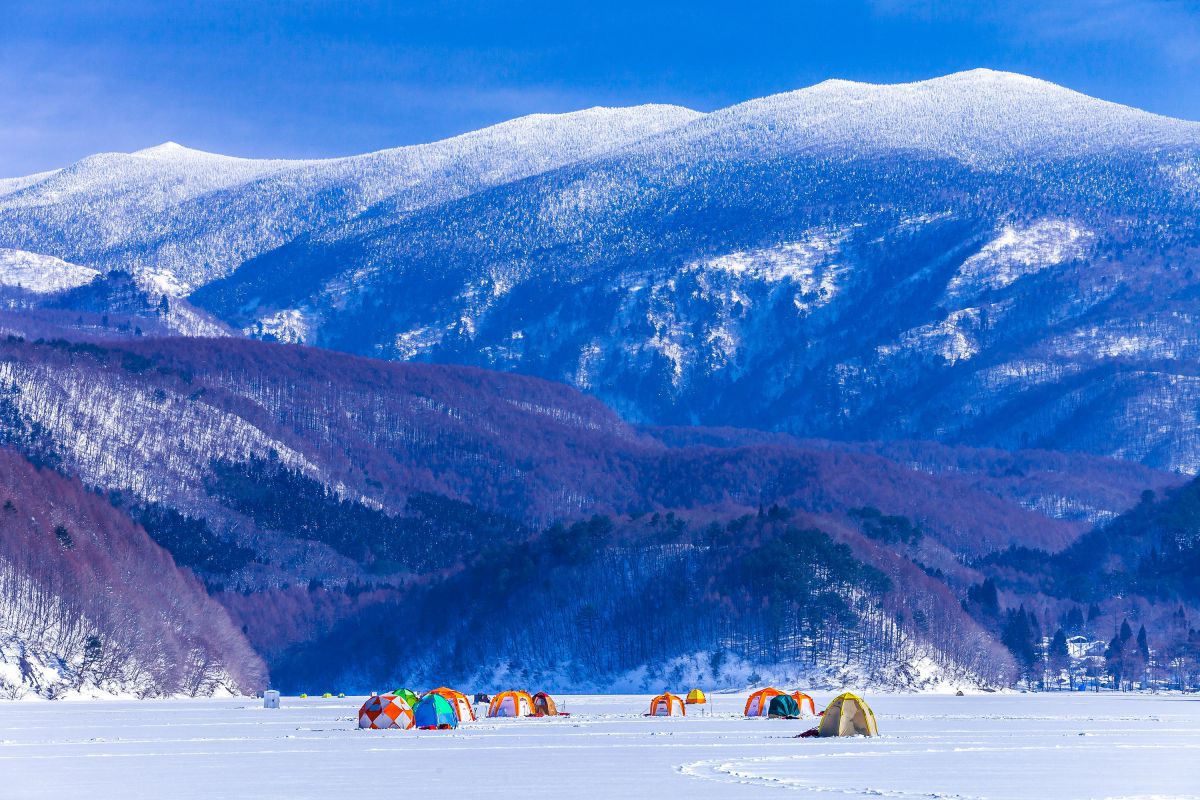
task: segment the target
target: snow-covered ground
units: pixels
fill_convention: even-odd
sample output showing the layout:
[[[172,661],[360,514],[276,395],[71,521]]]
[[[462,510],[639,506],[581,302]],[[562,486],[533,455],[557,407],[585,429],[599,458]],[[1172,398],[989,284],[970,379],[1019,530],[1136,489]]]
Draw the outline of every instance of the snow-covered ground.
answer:
[[[551,797],[558,798],[729,798],[777,796],[781,788],[801,797],[971,798],[1041,800],[1104,798],[1171,800],[1200,797],[1200,697],[1091,694],[944,696],[940,695],[871,695],[882,737],[833,740],[791,738],[813,722],[741,719],[742,696],[717,695],[710,714],[690,713],[687,718],[643,718],[649,696],[576,696],[559,698],[570,718],[482,720],[448,732],[359,731],[355,719],[362,698],[285,700],[280,710],[263,710],[260,700],[224,700],[0,703],[0,795],[8,800],[73,797],[106,798],[327,798],[361,796]],[[818,694],[818,709],[832,696]]]

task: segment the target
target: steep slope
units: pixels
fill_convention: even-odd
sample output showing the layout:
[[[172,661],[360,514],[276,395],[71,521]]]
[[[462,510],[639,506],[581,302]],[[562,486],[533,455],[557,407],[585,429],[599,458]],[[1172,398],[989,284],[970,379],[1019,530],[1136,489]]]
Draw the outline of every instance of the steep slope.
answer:
[[[387,198],[399,208],[414,209],[537,173],[604,152],[695,118],[695,112],[672,106],[645,106],[626,109],[592,109],[563,115],[533,115],[440,142],[330,160],[294,161],[241,159],[200,152],[171,143],[130,154],[99,154],[62,170],[0,186],[0,246],[9,245],[53,255],[105,271],[115,269],[158,276],[171,294],[180,294],[234,270],[241,262],[302,233],[354,217],[371,205]]]
[[[30,693],[49,697],[111,693],[156,696],[184,693],[190,695],[251,691],[263,685],[264,666],[221,607],[209,598],[196,578],[178,570],[171,557],[125,516],[75,481],[34,466],[8,447],[0,450],[0,697],[15,698]]]
[[[839,439],[928,438],[979,446],[1067,449],[1135,459],[1156,467],[1192,472],[1199,468],[1194,369],[1200,235],[1200,125],[1148,115],[1013,74],[973,72],[902,87],[829,84],[716,112],[608,155],[409,213],[385,202],[348,223],[298,238],[195,293],[192,299],[252,335],[302,341],[387,358],[462,362],[567,381],[600,397],[630,419],[660,423],[750,426]]]

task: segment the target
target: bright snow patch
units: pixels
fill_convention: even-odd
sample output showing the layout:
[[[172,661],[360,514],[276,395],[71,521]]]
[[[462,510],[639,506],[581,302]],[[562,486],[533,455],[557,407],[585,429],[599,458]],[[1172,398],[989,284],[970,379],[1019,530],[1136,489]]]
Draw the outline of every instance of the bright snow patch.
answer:
[[[800,284],[802,290],[809,291],[820,288],[820,276],[813,275],[816,268],[837,251],[839,246],[845,240],[845,233],[828,232],[820,231],[813,234],[802,240],[782,243],[768,248],[735,251],[715,257],[694,261],[685,266],[685,271],[718,271],[771,283],[775,283],[787,280]],[[835,288],[831,282],[827,289]]]
[[[949,365],[968,360],[979,353],[979,345],[974,333],[981,327],[982,316],[979,308],[969,308],[953,312],[943,321],[919,326],[904,333],[897,344],[883,346],[878,349],[880,356],[887,357],[900,352],[912,351],[934,354],[940,357]]]
[[[195,287],[187,283],[181,281],[172,273],[160,270],[144,269],[138,271],[135,276],[139,286],[149,292],[167,295],[171,297],[183,297],[191,293]]]
[[[244,330],[245,334],[263,337],[271,337],[277,341],[291,343],[303,343],[309,340],[315,327],[302,309],[286,309],[265,316],[259,319],[254,326]]]
[[[1042,220],[1025,227],[1006,226],[998,237],[984,246],[982,250],[965,261],[947,286],[946,293],[948,297],[973,296],[981,291],[1001,289],[1013,283],[1023,276],[1034,274],[1061,263],[1083,256],[1095,234],[1070,221],[1058,220]]]
[[[379,793],[381,783],[405,797],[453,793],[464,797],[583,798],[682,797],[697,799],[776,797],[780,788],[799,798],[981,798],[1015,800],[1158,797],[1183,800],[1200,798],[1200,702],[1177,696],[1092,694],[866,695],[878,718],[880,738],[795,739],[815,722],[742,718],[745,694],[711,694],[708,707],[690,706],[686,717],[646,718],[649,695],[565,696],[556,698],[569,718],[477,720],[452,731],[361,731],[355,721],[363,698],[284,700],[280,709],[263,709],[261,699],[0,704],[0,763],[6,799],[29,800],[86,795],[93,800],[285,797],[300,800]],[[814,693],[819,711],[834,693]]]
[[[55,257],[21,250],[0,248],[0,285],[19,288],[38,293],[51,293],[77,287],[88,283],[100,273],[88,267],[70,263]]]

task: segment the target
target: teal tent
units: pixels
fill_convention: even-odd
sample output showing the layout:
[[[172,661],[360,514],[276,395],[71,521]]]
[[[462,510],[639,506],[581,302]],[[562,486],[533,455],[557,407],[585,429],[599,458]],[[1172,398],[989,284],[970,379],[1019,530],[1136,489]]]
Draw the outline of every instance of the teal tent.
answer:
[[[796,701],[792,696],[786,694],[782,694],[772,698],[769,705],[768,714],[768,718],[798,719],[801,715],[801,711]]]
[[[421,729],[438,728],[458,728],[458,716],[452,705],[442,696],[430,693],[424,696],[413,710],[414,718],[414,726]]]

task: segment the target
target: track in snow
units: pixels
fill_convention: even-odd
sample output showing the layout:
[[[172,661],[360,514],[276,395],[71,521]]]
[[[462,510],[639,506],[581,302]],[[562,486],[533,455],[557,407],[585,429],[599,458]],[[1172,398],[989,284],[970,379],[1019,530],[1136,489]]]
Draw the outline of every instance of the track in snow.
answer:
[[[86,796],[91,800],[158,798],[325,798],[394,791],[403,796],[452,790],[460,797],[686,797],[690,799],[788,796],[1021,800],[1103,798],[1177,800],[1200,798],[1200,699],[1159,696],[1062,695],[938,696],[871,696],[884,735],[874,740],[799,740],[790,738],[813,723],[742,719],[740,696],[716,695],[714,715],[650,719],[642,717],[648,696],[587,696],[563,698],[571,718],[479,721],[452,732],[358,731],[354,722],[360,698],[333,700],[284,698],[284,709],[270,712],[251,699],[124,702],[0,703],[0,796],[8,800]]]

